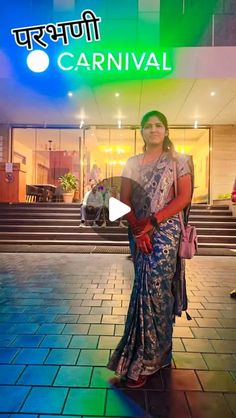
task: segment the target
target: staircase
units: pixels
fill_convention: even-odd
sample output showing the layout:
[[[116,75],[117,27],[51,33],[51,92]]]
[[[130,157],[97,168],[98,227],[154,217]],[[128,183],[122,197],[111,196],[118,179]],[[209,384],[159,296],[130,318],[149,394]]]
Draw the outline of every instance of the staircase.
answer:
[[[4,246],[29,245],[61,245],[92,246],[115,247],[128,247],[127,229],[120,227],[115,222],[105,227],[100,227],[94,228],[90,227],[84,228],[80,227],[80,204],[48,203],[20,203],[12,204],[0,203],[0,245],[2,249]],[[236,217],[232,217],[232,213],[227,206],[211,206],[198,204],[192,206],[190,214],[190,223],[196,226],[198,234],[199,244],[199,248],[221,248],[236,249]]]

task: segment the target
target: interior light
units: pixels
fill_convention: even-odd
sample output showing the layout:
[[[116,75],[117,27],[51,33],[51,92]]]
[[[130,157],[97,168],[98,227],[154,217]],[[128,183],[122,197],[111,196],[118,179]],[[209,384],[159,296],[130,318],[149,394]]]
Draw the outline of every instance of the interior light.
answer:
[[[196,119],[194,122],[194,128],[198,128],[198,121]]]
[[[45,52],[41,50],[34,50],[29,53],[27,57],[27,65],[30,70],[37,73],[43,72],[48,68],[49,64],[49,58],[46,52]]]
[[[185,154],[185,151],[183,147],[181,150],[181,154]]]
[[[216,94],[213,90],[210,94],[211,96],[215,96]]]
[[[83,127],[84,123],[83,119],[82,121],[81,119],[80,125],[80,129]]]
[[[117,91],[115,94],[115,97],[119,97],[120,95]]]
[[[121,126],[121,120],[118,120],[118,127],[120,130]]]
[[[73,95],[73,94],[70,90],[68,93],[69,98],[70,97],[74,96]]]

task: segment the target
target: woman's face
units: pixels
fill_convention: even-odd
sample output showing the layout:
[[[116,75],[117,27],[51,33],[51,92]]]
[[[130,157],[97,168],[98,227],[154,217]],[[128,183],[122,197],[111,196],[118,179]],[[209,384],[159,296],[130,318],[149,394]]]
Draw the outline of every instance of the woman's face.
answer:
[[[147,121],[142,129],[142,133],[143,139],[146,144],[147,148],[149,146],[162,146],[163,144],[164,138],[168,133],[168,131],[160,120],[157,116],[151,116]]]

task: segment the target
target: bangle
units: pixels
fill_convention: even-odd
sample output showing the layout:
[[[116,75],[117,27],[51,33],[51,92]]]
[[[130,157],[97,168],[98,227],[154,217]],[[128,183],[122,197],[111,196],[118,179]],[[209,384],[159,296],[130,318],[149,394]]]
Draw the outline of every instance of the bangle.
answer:
[[[159,224],[156,217],[154,213],[152,213],[150,217],[150,223],[157,229],[159,229]]]

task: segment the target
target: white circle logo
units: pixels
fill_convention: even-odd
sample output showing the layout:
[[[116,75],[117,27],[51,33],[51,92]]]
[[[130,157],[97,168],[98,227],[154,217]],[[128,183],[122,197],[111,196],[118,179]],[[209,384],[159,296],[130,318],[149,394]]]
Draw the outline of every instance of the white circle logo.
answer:
[[[30,70],[34,72],[43,72],[48,68],[49,64],[49,58],[45,51],[40,50],[36,50],[31,52],[30,52],[27,58],[27,64]]]

